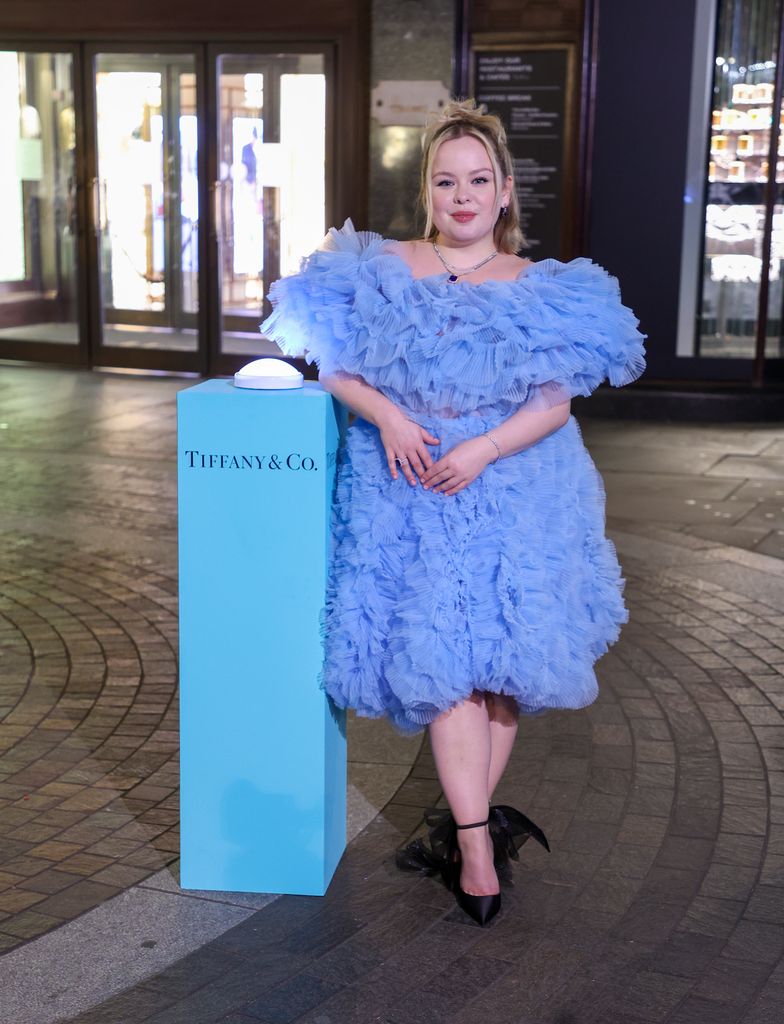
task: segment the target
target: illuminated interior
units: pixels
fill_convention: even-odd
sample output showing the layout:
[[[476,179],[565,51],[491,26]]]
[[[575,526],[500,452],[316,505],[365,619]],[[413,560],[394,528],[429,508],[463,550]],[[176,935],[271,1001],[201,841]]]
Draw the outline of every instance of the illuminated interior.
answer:
[[[317,246],[325,234],[325,157],[326,103],[323,58],[320,54],[266,54],[262,55],[227,55],[219,58],[220,136],[220,178],[217,194],[223,352],[243,354],[276,353],[278,347],[258,336],[259,312],[272,281],[297,269],[301,258]]]
[[[784,206],[774,206],[772,248],[769,266],[765,267],[762,251],[766,185],[771,174],[784,183],[784,132],[780,138],[777,158],[772,168],[769,151],[774,116],[784,125],[784,110],[773,110],[775,33],[761,15],[757,20],[739,16],[739,0],[720,0],[716,46],[704,239],[704,263],[700,323],[699,352],[701,356],[751,358],[755,350],[761,276],[769,277],[769,299],[765,353],[767,357],[781,356],[782,262],[784,258]]]
[[[93,202],[99,224],[102,336],[105,345],[195,350],[198,346],[197,321],[198,301],[198,201],[196,85],[193,56],[101,54],[96,59],[95,88],[98,179],[94,184]]]
[[[75,124],[72,59],[68,53],[32,53],[0,50],[0,131],[5,144],[0,149],[0,223],[3,229],[3,243],[0,247],[0,338],[15,341],[41,341],[71,346],[79,342],[77,309],[76,238]]]
[[[98,284],[90,327],[93,348],[199,351],[200,238],[199,121],[196,62],[194,54],[100,52],[92,58],[95,122],[85,127],[96,165],[82,205],[77,195],[76,156],[77,121],[73,94],[71,54],[0,51],[0,128],[9,143],[0,149],[0,210],[5,240],[0,250],[0,338],[76,345],[80,339],[77,293],[77,217],[80,205],[89,217],[86,234],[91,274]],[[266,297],[273,280],[296,270],[302,257],[319,245],[326,229],[325,143],[326,137],[326,82],[323,53],[227,54],[217,57],[217,182],[211,184],[217,282],[208,282],[219,299],[220,351],[244,355],[277,354],[277,347],[259,336],[258,326],[268,309]]]

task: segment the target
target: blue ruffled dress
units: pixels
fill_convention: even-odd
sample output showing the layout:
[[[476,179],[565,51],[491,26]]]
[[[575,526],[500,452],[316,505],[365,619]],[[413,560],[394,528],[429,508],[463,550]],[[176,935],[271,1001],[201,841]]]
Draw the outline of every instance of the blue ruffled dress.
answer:
[[[391,478],[377,427],[356,417],[341,448],[332,518],[330,574],[325,608],[323,685],[335,702],[365,716],[387,716],[401,732],[415,732],[476,689],[512,695],[523,712],[587,706],[598,694],[593,664],[616,639],[628,615],[622,597],[624,584],[614,546],[605,535],[604,487],[572,415],[564,426],[527,449],[488,466],[469,487],[449,498]],[[332,228],[321,248],[303,260],[300,272],[276,282],[270,293],[274,311],[260,329],[288,355],[315,360],[322,376],[339,370],[362,377],[441,441],[428,449],[435,460],[460,441],[496,426],[521,407],[543,408],[592,391],[605,379],[617,387],[635,379],[645,370],[643,336],[633,313],[621,303],[618,280],[588,258],[540,261],[524,269],[513,282],[448,283],[445,273],[417,279],[380,234],[355,231],[349,220],[341,230]]]

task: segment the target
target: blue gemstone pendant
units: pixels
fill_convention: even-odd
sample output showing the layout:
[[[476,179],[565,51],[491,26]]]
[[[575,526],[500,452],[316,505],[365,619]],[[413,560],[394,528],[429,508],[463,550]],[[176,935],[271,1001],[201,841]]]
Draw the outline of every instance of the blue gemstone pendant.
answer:
[[[452,283],[456,282],[458,279],[457,275],[451,274],[448,278],[448,282]]]

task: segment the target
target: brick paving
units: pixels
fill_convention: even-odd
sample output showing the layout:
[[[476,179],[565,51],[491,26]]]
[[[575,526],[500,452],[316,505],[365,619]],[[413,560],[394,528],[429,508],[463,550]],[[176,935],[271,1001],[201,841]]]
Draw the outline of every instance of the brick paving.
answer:
[[[162,460],[174,456],[172,398],[181,382],[91,378],[89,374],[7,367],[0,369],[0,490],[2,497],[0,568],[0,859],[0,948],[5,950],[68,921],[176,860],[178,848],[175,490],[171,472]]]
[[[781,1024],[784,1002],[784,577],[778,557],[784,554],[784,428],[767,425],[692,427],[591,420],[576,408],[583,434],[608,486],[608,527],[623,563],[632,621],[599,667],[601,697],[589,710],[526,720],[498,800],[520,806],[547,830],[553,853],[526,845],[499,917],[485,930],[470,924],[438,881],[402,875],[393,868],[392,849],[420,825],[421,809],[441,797],[427,745],[349,847],[325,898],[281,897],[128,988],[121,977],[107,979],[106,996],[65,1017],[50,1008],[30,1012],[33,1023],[68,1019],[81,1024],[207,1024],[212,1021],[317,1024],[472,1024],[490,1017],[497,1024],[725,1024]],[[100,950],[90,948],[91,920],[156,872],[176,873],[176,649],[173,395],[185,383],[5,366],[0,369],[0,666],[0,886],[0,932],[8,963],[32,964],[47,938],[80,924],[80,955],[97,962]],[[371,723],[375,743],[385,744],[384,724]],[[163,922],[147,921],[152,945]]]
[[[3,653],[2,699],[4,716],[0,737],[0,839],[2,850],[0,942],[4,949],[58,925],[105,900],[176,859],[178,847],[178,747],[176,691],[176,581],[147,567],[83,554],[76,545],[50,541],[44,553],[23,538],[5,537],[0,579],[0,649]]]

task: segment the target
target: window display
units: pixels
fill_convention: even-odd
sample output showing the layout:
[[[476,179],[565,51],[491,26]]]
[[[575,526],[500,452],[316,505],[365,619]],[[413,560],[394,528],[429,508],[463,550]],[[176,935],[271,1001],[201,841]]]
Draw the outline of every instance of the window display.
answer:
[[[769,282],[765,357],[781,357],[781,262],[784,257],[784,209],[779,188],[773,213],[772,247],[769,256],[763,252],[768,178],[773,174],[777,183],[784,182],[784,110],[774,110],[775,42],[779,35],[780,8],[776,3],[747,0],[724,0],[719,4],[715,57],[704,227],[704,257],[699,346],[699,355],[729,358],[754,358],[759,316],[760,285],[764,274]],[[777,139],[775,160],[771,161],[771,134]]]
[[[76,213],[75,128],[72,54],[64,52],[0,50],[0,136],[4,140],[0,155],[0,224],[3,230],[0,252],[0,344],[7,342],[25,346],[42,342],[73,348],[79,343],[76,258],[77,244]]]

